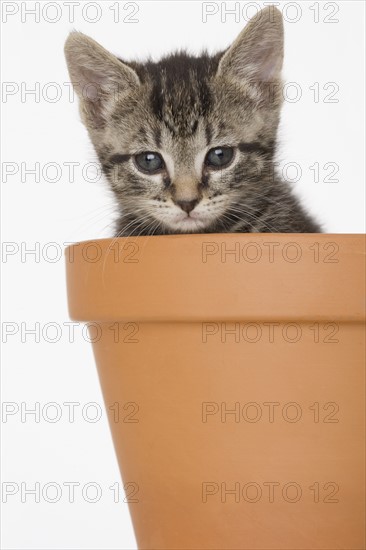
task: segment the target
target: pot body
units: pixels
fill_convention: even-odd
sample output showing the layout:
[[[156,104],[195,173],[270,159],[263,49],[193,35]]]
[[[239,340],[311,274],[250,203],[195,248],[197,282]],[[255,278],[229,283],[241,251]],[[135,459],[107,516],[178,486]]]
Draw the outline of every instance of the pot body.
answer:
[[[69,248],[67,254],[69,305],[72,318],[89,322],[89,328],[112,434],[139,549],[364,549],[364,484],[365,346],[364,325],[364,238],[357,235],[193,235],[94,241]]]

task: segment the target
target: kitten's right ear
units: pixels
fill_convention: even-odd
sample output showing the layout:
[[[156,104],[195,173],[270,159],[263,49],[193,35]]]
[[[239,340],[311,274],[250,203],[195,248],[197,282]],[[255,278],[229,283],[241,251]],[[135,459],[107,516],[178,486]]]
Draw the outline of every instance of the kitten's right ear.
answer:
[[[118,94],[123,94],[135,89],[140,83],[137,73],[133,69],[106,50],[95,41],[82,33],[74,31],[69,36],[65,44],[65,55],[71,80],[80,100],[80,105],[83,121],[88,125],[99,127],[103,126],[107,100],[113,98]]]
[[[259,83],[262,82],[275,81],[279,79],[282,66],[284,42],[283,35],[283,22],[281,12],[273,6],[269,6],[256,14],[249,22],[231,46],[225,52],[220,60],[217,73],[238,82],[245,80]]]

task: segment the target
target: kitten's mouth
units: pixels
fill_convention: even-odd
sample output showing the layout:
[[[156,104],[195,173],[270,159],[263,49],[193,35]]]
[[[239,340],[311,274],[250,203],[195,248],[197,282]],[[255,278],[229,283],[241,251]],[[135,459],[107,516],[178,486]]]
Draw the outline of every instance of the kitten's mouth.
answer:
[[[206,224],[199,215],[195,215],[191,213],[183,216],[175,222],[177,224],[187,228],[188,229],[192,228],[193,229],[202,229]]]
[[[200,218],[193,215],[187,214],[188,215],[184,215],[180,220],[177,220],[185,223],[193,221],[199,221]]]
[[[152,213],[155,219],[157,220],[170,231],[178,233],[199,233],[203,232],[213,224],[217,218],[218,212],[209,211],[201,208],[191,210],[187,212],[173,204],[171,205],[166,205],[163,209],[159,204],[158,208],[155,207]]]
[[[172,229],[179,231],[186,232],[196,232],[203,229],[207,226],[207,220],[202,219],[202,216],[193,212],[187,214],[182,212],[174,218],[170,220],[164,220],[166,224]]]

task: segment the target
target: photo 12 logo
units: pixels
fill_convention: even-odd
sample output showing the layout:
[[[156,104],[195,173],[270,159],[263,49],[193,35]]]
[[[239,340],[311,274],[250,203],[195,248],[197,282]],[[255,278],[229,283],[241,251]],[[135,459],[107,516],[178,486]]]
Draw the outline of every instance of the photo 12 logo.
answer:
[[[207,263],[213,260],[223,263],[231,262],[238,263],[242,262],[251,263],[256,263],[260,262],[271,263],[278,261],[295,264],[306,258],[309,261],[309,254],[314,263],[338,263],[339,259],[338,255],[339,249],[339,245],[335,242],[329,242],[323,243],[315,242],[305,246],[295,241],[281,242],[271,241],[259,243],[255,241],[251,241],[244,243],[238,241],[229,243],[222,241],[215,240],[203,242],[201,248],[202,263]]]
[[[141,4],[134,2],[122,2],[118,1],[110,2],[106,1],[93,2],[83,1],[45,2],[32,2],[28,1],[14,2],[5,1],[1,3],[2,24],[5,24],[14,20],[17,20],[24,24],[29,23],[45,23],[54,24],[59,22],[74,23],[80,19],[85,22],[91,24],[104,23],[139,23],[140,10]]]
[[[66,503],[73,504],[76,502],[81,502],[89,504],[95,504],[104,500],[118,504],[123,503],[129,503],[137,504],[139,501],[138,494],[140,489],[138,483],[134,481],[125,482],[122,487],[118,481],[114,483],[110,486],[106,487],[101,483],[94,481],[83,482],[77,481],[50,481],[45,483],[25,481],[16,482],[12,481],[4,481],[1,485],[2,503],[7,504],[11,504],[16,501],[23,504],[44,503],[48,503],[54,505],[58,503]]]
[[[236,23],[247,22],[262,11],[265,7],[269,7],[267,14],[260,16],[268,17],[270,22],[273,21],[273,11],[275,7],[281,11],[284,21],[292,24],[297,23],[305,17],[310,17],[313,23],[319,23],[336,24],[340,22],[339,16],[340,10],[340,6],[338,2],[291,2],[266,1],[262,2],[202,2],[201,13],[203,23],[215,20],[224,23],[235,21]]]

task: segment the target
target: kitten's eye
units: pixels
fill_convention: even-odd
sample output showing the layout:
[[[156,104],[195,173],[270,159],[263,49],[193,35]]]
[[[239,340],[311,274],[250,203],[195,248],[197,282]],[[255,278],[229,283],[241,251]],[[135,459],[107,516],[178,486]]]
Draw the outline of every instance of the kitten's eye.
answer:
[[[217,147],[208,151],[208,152],[205,158],[205,164],[213,168],[220,168],[228,165],[231,161],[234,153],[233,148],[229,147]]]
[[[155,152],[145,152],[137,154],[134,158],[137,166],[142,172],[153,173],[158,171],[165,167],[165,165],[161,155]]]

